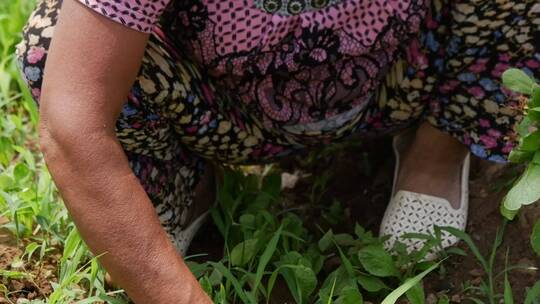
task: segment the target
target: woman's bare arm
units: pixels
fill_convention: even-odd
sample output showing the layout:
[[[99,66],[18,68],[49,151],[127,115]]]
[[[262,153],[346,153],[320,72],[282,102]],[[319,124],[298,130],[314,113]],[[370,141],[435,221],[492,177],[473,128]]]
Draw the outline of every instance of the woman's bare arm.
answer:
[[[114,279],[136,303],[211,303],[174,248],[161,226],[151,202],[129,167],[126,157],[115,135],[115,122],[138,71],[147,41],[148,35],[134,31],[101,16],[73,0],[65,0],[50,49],[46,66],[40,109],[40,142],[48,167],[83,238],[95,254],[107,253],[99,259]]]

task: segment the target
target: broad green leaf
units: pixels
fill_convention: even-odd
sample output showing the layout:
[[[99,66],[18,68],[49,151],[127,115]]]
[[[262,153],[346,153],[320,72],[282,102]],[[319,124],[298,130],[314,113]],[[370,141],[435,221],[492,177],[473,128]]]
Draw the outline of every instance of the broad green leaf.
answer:
[[[208,281],[213,285],[211,286],[216,286],[222,283],[223,278],[223,274],[217,269],[214,269],[208,278]]]
[[[355,223],[355,227],[354,231],[356,236],[361,239],[363,238],[366,232],[365,228],[364,228],[357,223],[356,225]]]
[[[362,265],[370,274],[381,277],[385,277],[392,276],[399,277],[399,271],[396,267],[393,260],[391,255],[383,249],[382,245],[370,245],[363,248],[358,252],[358,256],[359,260]]]
[[[347,286],[356,285],[356,280],[348,275],[347,271],[343,265],[340,265],[337,269],[328,275],[320,288],[319,293],[320,298],[326,303],[329,299],[333,298],[329,295],[334,294],[339,294],[341,290]]]
[[[529,103],[529,107],[531,108],[540,107],[540,86],[534,86],[533,91],[530,98]]]
[[[421,273],[412,278],[408,279],[401,285],[387,296],[380,304],[395,304],[400,297],[417,284],[429,273],[435,269],[440,265],[440,261],[432,266]]]
[[[336,244],[343,247],[343,246],[347,246],[354,245],[354,240],[352,236],[352,235],[345,233],[341,233],[339,234],[335,234],[333,238]]]
[[[369,292],[375,292],[379,291],[383,289],[389,289],[389,287],[380,279],[376,277],[368,275],[360,274],[357,278],[358,283],[359,283],[362,288]]]
[[[524,205],[528,205],[533,203],[540,198],[540,187],[537,185],[540,185],[540,165],[535,164],[531,162],[523,175],[519,179],[517,182],[508,193],[504,199],[503,204],[505,208],[511,211],[520,209]]]
[[[362,304],[363,300],[362,296],[360,292],[356,286],[345,286],[340,292],[340,294],[338,298],[335,303],[338,304]]]
[[[539,150],[535,152],[531,161],[536,164],[539,165],[540,165],[540,150]]]
[[[29,173],[30,175],[30,171],[26,165],[22,163],[18,163],[15,167],[13,172],[16,182],[21,183],[21,180],[25,178]]]
[[[410,303],[411,304],[424,304],[425,302],[425,295],[423,286],[422,282],[419,282],[412,287],[406,292],[406,296]]]
[[[315,274],[312,269],[303,265],[298,265],[294,267],[294,274],[296,278],[297,285],[302,295],[303,302],[312,294],[315,289],[317,285],[317,278]]]
[[[279,266],[287,264],[297,265],[302,256],[299,252],[295,251],[290,251],[280,256],[280,259],[278,263],[275,263]]]
[[[257,252],[256,246],[259,239],[253,238],[255,239],[249,239],[242,242],[236,245],[231,252],[230,257],[232,265],[237,266],[243,266],[250,262]]]
[[[538,124],[540,121],[540,107],[535,107],[533,108],[528,108],[526,112],[526,117],[527,117],[536,124]]]
[[[269,287],[271,282],[276,280],[278,272],[282,276],[286,283],[289,290],[297,303],[301,301],[302,296],[300,290],[299,292],[298,284],[293,268],[294,266],[298,265],[302,258],[301,254],[295,251],[291,251],[281,255],[281,256],[279,261],[275,263],[278,268],[279,272],[275,271],[271,276],[269,280]],[[270,286],[273,288],[273,285]]]
[[[508,160],[513,163],[521,163],[531,161],[531,160],[535,154],[535,152],[529,151],[524,151],[516,149],[515,149],[510,152],[510,153],[508,157]]]
[[[315,273],[318,274],[322,268],[323,264],[324,266],[325,257],[319,250],[317,245],[313,244],[311,244],[308,249],[306,253],[304,253],[304,257],[310,262]]]
[[[9,176],[6,174],[0,174],[0,189],[7,190],[16,186],[16,184],[14,180]]]
[[[502,76],[503,84],[508,88],[516,92],[526,94],[528,95],[532,93],[533,87],[535,84],[533,80],[523,71],[518,69],[513,68],[505,71]]]
[[[450,300],[449,300],[448,296],[444,295],[438,299],[437,304],[450,304]]]
[[[539,221],[538,219],[533,228],[530,239],[531,245],[533,249],[539,257],[540,255],[540,219]]]
[[[537,281],[528,291],[525,299],[524,304],[534,304],[538,302],[536,301],[540,301],[540,281]]]
[[[519,140],[519,149],[520,151],[529,152],[535,152],[540,149],[540,130],[537,130],[523,137]]]
[[[346,269],[347,273],[350,277],[354,277],[354,270],[351,262],[343,252],[341,248],[336,244],[336,246],[338,250],[343,267]]]
[[[531,121],[530,117],[526,116],[525,116],[517,126],[517,128],[516,128],[520,137],[523,137],[527,135],[531,132],[531,127],[535,126],[533,121]],[[519,145],[518,148],[519,150]]]
[[[255,216],[252,214],[244,214],[240,216],[239,221],[240,225],[244,227],[246,227],[255,228],[256,224]]]
[[[205,273],[207,269],[207,265],[204,263],[198,263],[187,259],[189,258],[187,257],[184,258],[186,264],[194,276],[198,278],[203,276]]]
[[[325,252],[333,243],[333,234],[332,230],[328,230],[319,241],[318,243],[319,249],[323,252]]]

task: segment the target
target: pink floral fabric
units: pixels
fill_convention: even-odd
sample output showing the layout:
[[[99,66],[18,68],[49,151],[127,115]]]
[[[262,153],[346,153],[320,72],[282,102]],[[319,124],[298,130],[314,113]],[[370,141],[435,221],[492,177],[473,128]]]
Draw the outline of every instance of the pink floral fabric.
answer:
[[[245,150],[260,157],[259,151],[288,151],[288,149],[254,149],[254,139],[243,134],[249,122],[260,138],[274,138],[274,147],[288,142],[299,148],[343,138],[350,133],[378,134],[391,132],[422,118],[464,143],[477,156],[494,161],[504,162],[517,139],[513,128],[520,119],[516,98],[501,85],[501,75],[508,67],[517,67],[536,78],[540,77],[540,55],[537,41],[540,33],[539,1],[521,0],[511,5],[504,1],[446,0],[442,1],[412,0],[185,0],[146,3],[142,0],[80,0],[93,1],[90,7],[112,19],[138,30],[150,31],[162,37],[176,64],[189,65],[189,69],[178,70],[172,80],[187,84],[188,89],[179,89],[170,95],[193,94],[184,101],[197,107],[191,113],[185,109],[179,121],[171,120],[178,130],[178,124],[187,123],[184,131],[193,136],[201,136],[200,151],[211,151],[214,146],[225,146],[220,140],[233,141],[231,136],[202,136],[209,130],[219,129],[221,124],[215,113],[238,124],[238,139],[247,141]],[[42,50],[29,48],[24,73],[29,82],[34,82],[32,94],[38,97],[42,71],[38,68]],[[199,121],[209,123],[199,127],[193,125],[193,117],[200,114],[203,102],[214,108]],[[157,70],[155,78],[157,84],[163,83],[163,74]],[[148,9],[143,15],[152,16],[145,19],[136,14]],[[134,14],[122,8],[136,7]]]
[[[315,132],[320,133],[332,131],[359,116],[363,107],[371,100],[373,91],[379,84],[397,55],[400,45],[418,31],[427,7],[424,0],[355,0],[351,1],[305,0],[274,0],[273,10],[266,0],[177,0],[170,3],[160,26],[186,56],[191,57],[214,78],[221,88],[230,88],[230,92],[247,112],[253,113],[255,119],[266,128],[287,127],[293,133]],[[159,5],[146,11],[148,18],[139,18],[140,8],[133,17],[130,10],[121,10],[128,7],[147,7],[144,0],[81,0],[86,2],[93,1],[92,8],[114,20],[136,29],[148,29],[149,19],[153,22],[165,3],[161,1]]]
[[[149,33],[151,32],[153,27],[163,12],[164,8],[169,4],[169,0],[78,0],[83,4],[92,9],[98,13],[138,31]]]

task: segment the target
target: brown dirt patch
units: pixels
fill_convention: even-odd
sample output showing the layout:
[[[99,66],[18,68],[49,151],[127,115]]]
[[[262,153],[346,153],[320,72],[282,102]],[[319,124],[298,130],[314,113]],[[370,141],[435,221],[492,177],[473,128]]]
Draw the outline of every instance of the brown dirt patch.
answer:
[[[56,274],[57,264],[60,257],[58,253],[50,253],[41,261],[35,258],[20,260],[23,252],[20,248],[25,248],[26,242],[20,242],[17,246],[17,241],[7,229],[3,228],[0,231],[0,270],[25,273],[27,276],[20,278],[15,278],[8,275],[0,276],[0,283],[7,287],[9,300],[15,302],[20,298],[29,300],[43,298],[48,295],[53,291],[51,282],[57,282]],[[2,293],[0,296],[0,303],[9,303]],[[0,225],[6,222],[5,218],[0,218]]]

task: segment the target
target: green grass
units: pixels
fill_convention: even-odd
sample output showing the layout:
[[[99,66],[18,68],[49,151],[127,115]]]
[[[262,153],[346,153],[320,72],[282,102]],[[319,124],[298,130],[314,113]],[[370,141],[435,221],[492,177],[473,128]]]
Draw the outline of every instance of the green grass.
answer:
[[[270,168],[265,175],[249,175],[239,171],[226,170],[224,184],[219,191],[219,205],[212,210],[212,218],[224,240],[223,257],[218,261],[194,262],[194,258],[187,258],[187,262],[204,289],[216,303],[269,303],[273,295],[286,289],[295,303],[361,303],[364,299],[376,303],[393,303],[403,295],[412,303],[424,303],[425,295],[421,278],[441,265],[438,275],[444,275],[444,264],[420,261],[430,248],[438,246],[438,236],[416,236],[427,240],[425,249],[409,254],[400,243],[389,253],[382,248],[382,240],[358,225],[352,233],[336,233],[327,227],[335,226],[345,215],[339,202],[325,204],[321,198],[331,174],[325,174],[316,179],[308,195],[308,205],[323,210],[317,225],[307,223],[292,209],[285,213],[279,172]],[[37,147],[37,109],[19,76],[13,54],[20,37],[19,33],[33,5],[31,0],[0,1],[0,114],[0,215],[8,221],[2,227],[9,231],[19,251],[11,263],[0,268],[0,296],[14,304],[14,299],[27,297],[30,288],[43,294],[27,303],[129,303],[127,297],[120,291],[107,288],[104,283],[105,272],[81,239],[68,214],[47,171]],[[471,240],[466,243],[488,273],[485,282],[464,292],[475,292],[474,300],[478,303],[493,303],[503,297],[509,301],[511,290],[505,273],[514,266],[507,266],[502,274],[493,274],[493,256],[500,244],[502,233],[497,236],[491,257],[485,259]],[[531,288],[528,304],[533,304],[540,292],[540,283]],[[494,291],[494,280],[504,280],[504,295]],[[540,225],[531,241],[535,249],[540,248]],[[26,282],[29,287],[22,290],[13,285],[13,281]],[[442,259],[449,254],[466,254],[463,250],[453,249],[443,254]],[[339,146],[331,146],[319,154],[335,153]],[[438,300],[439,304],[449,303],[444,293]],[[51,290],[44,290],[43,279],[49,282]],[[316,156],[310,155],[305,161],[317,162]],[[468,235],[459,235],[466,240]]]
[[[10,265],[11,270],[1,270],[0,296],[8,298],[10,294],[22,294],[17,290],[9,290],[5,283],[11,278],[24,277],[38,287],[36,280],[40,269],[50,262],[52,256],[60,255],[56,270],[51,277],[52,292],[48,293],[46,303],[71,303],[75,300],[86,298],[106,298],[110,292],[105,290],[103,283],[104,272],[82,242],[61,201],[43,162],[41,155],[37,150],[37,130],[38,114],[36,106],[19,75],[14,58],[15,46],[20,39],[20,32],[33,6],[33,2],[27,0],[1,1],[0,6],[0,111],[0,176],[0,214],[9,221],[4,227],[11,232],[21,253]],[[33,303],[45,303],[39,299]]]

